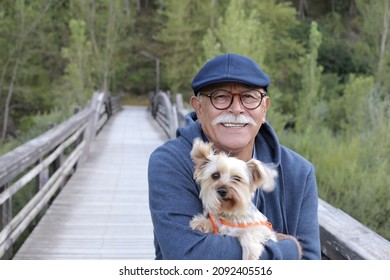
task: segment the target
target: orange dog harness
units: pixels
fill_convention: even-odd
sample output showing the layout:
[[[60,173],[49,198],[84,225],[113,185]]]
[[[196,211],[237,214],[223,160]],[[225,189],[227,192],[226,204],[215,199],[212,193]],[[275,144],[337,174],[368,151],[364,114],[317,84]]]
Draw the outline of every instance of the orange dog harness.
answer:
[[[220,219],[220,223],[223,225],[231,227],[241,228],[245,228],[247,227],[263,225],[268,227],[271,230],[273,230],[272,225],[269,221],[261,221],[249,223],[242,223],[234,224],[229,222],[225,220]],[[211,214],[209,214],[209,217],[211,222],[213,226],[213,230],[214,234],[217,234],[218,233],[218,229],[214,216]]]

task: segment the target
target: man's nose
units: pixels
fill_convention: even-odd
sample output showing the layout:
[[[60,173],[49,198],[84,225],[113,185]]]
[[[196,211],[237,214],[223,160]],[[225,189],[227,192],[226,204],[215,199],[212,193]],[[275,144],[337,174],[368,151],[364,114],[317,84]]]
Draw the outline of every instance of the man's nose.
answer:
[[[244,108],[240,100],[241,96],[240,94],[236,94],[232,96],[233,100],[231,106],[228,108],[233,112],[240,112],[244,110]]]

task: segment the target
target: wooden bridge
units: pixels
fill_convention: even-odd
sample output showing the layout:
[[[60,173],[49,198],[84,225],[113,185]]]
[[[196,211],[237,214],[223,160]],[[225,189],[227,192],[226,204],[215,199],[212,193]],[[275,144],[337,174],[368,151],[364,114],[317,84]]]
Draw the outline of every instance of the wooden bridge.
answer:
[[[154,259],[153,230],[149,212],[147,189],[147,165],[150,153],[169,138],[173,137],[177,127],[183,124],[184,111],[181,96],[176,94],[176,102],[172,102],[172,97],[161,92],[151,96],[150,108],[133,106],[120,106],[120,99],[103,94],[95,94],[87,107],[63,123],[0,158],[0,204],[1,208],[0,257],[7,259]],[[390,243],[340,210],[335,208],[321,200],[319,210],[320,227],[323,256],[330,259],[390,259]],[[13,203],[14,198],[24,190],[34,193],[24,205],[16,207]],[[19,248],[17,244],[32,227],[32,232]]]

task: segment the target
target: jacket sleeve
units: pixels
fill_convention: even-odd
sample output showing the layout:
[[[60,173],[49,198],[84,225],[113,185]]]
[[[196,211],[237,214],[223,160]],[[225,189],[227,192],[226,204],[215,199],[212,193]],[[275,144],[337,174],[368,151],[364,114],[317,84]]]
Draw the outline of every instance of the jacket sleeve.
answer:
[[[295,201],[289,205],[294,205],[287,209],[288,221],[288,232],[283,232],[292,235],[297,238],[302,248],[302,259],[320,259],[321,255],[318,218],[318,199],[316,179],[314,173],[314,168],[311,164],[305,177],[302,173],[297,177],[301,177],[304,179],[295,186],[295,191],[289,192],[290,196],[287,199]],[[278,242],[269,241],[266,246],[266,250],[261,257],[264,259],[299,259],[298,247],[294,240],[290,239],[285,239]]]
[[[198,196],[200,192],[193,179],[193,165],[189,156],[189,150],[187,155],[182,154],[179,150],[172,146],[168,148],[164,146],[157,149],[150,157],[148,169],[149,193],[149,205],[154,228],[155,242],[159,248],[159,252],[157,258],[168,259],[215,259],[219,260],[226,259],[242,259],[241,247],[237,239],[232,237],[212,234],[205,234],[195,231],[190,228],[189,224],[193,216],[202,212],[202,205]]]
[[[318,192],[316,180],[314,167],[311,165],[310,171],[306,179],[305,186],[298,219],[298,223],[295,236],[301,244],[303,253],[302,259],[321,259],[321,255],[320,236],[319,232],[318,211]]]

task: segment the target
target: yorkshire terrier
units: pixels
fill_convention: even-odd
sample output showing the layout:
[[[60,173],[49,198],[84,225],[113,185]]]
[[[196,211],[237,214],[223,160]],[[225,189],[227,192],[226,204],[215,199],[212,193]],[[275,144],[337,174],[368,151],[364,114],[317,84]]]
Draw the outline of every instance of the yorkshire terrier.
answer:
[[[257,189],[261,188],[265,191],[269,192],[273,190],[275,183],[276,171],[268,167],[259,161],[252,159],[247,162],[228,156],[225,152],[215,153],[212,143],[205,143],[197,138],[193,144],[193,148],[191,152],[191,157],[195,165],[194,176],[195,181],[200,185],[200,196],[203,206],[203,214],[199,214],[194,216],[190,223],[190,228],[206,233],[212,233],[232,236],[237,237],[242,247],[242,255],[244,260],[250,260],[259,259],[264,249],[264,244],[269,240],[277,241],[276,235],[267,219],[256,207],[253,203],[252,199]]]

